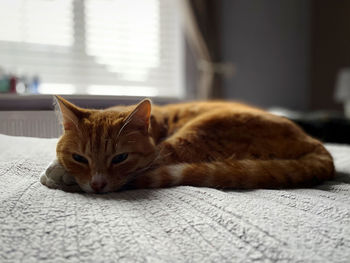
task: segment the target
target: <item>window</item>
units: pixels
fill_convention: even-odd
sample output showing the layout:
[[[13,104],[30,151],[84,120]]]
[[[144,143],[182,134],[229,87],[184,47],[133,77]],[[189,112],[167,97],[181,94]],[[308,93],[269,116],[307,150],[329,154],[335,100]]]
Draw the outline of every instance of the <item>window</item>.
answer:
[[[1,5],[0,14],[0,67],[17,75],[30,77],[39,76],[41,84],[38,89],[39,93],[114,95],[182,97],[184,93],[182,81],[182,34],[180,24],[178,1],[169,0],[35,0],[0,0]]]

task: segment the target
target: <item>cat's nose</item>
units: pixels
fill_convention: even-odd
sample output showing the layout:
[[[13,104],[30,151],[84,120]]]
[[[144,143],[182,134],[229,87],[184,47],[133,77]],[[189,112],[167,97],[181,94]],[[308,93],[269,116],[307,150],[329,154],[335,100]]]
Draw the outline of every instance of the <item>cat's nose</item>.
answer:
[[[94,181],[90,183],[91,188],[96,192],[100,192],[104,189],[107,184],[105,181]]]
[[[107,183],[107,182],[103,176],[99,174],[96,174],[92,179],[90,183],[91,188],[96,192],[100,192],[106,187]]]

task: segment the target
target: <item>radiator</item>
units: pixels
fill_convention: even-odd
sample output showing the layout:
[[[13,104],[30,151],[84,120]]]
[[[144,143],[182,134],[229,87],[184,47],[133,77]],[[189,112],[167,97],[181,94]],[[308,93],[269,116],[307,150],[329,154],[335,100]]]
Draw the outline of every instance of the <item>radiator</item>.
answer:
[[[45,138],[56,138],[60,136],[62,132],[60,125],[54,111],[0,111],[0,133],[9,135],[18,136],[38,137]]]

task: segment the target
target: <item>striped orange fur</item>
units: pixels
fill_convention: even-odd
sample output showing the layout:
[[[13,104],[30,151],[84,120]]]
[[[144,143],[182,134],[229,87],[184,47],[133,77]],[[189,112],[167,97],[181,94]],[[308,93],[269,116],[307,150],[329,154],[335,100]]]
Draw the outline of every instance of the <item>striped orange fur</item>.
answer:
[[[103,110],[83,109],[76,106],[61,97],[57,96],[62,116],[64,132],[57,145],[57,159],[76,180],[82,189],[88,192],[106,192],[115,191],[125,188],[146,188],[169,187],[179,185],[186,185],[221,188],[247,189],[309,186],[330,179],[334,176],[334,164],[331,156],[321,143],[307,135],[294,123],[282,117],[276,116],[259,109],[235,102],[192,102],[160,106],[154,105],[147,99],[134,106],[120,106]]]

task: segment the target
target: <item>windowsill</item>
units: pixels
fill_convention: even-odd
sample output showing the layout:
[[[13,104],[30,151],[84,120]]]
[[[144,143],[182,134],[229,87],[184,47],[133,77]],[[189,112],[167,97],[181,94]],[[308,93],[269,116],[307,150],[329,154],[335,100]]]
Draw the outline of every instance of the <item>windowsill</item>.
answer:
[[[21,111],[24,110],[53,110],[53,95],[28,95],[6,94],[0,94],[0,111],[11,110]],[[83,95],[61,95],[66,99],[79,106],[87,108],[105,108],[117,105],[129,105],[137,103],[145,97],[129,96],[117,96]],[[181,100],[179,98],[153,97],[152,100],[155,104],[164,104],[178,102]]]

